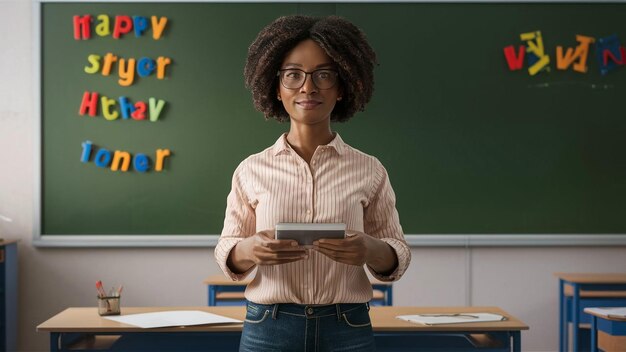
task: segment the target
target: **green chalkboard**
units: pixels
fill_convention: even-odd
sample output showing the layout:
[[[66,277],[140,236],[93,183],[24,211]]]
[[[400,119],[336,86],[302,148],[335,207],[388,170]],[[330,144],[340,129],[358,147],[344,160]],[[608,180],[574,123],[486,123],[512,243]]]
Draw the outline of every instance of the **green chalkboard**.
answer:
[[[271,145],[290,126],[266,120],[253,109],[250,93],[245,89],[242,74],[247,48],[260,29],[278,16],[290,14],[342,15],[364,29],[381,62],[376,69],[376,89],[370,106],[347,123],[334,126],[346,142],[367,153],[377,156],[387,168],[396,193],[401,222],[406,234],[626,234],[626,70],[618,68],[602,76],[592,44],[586,73],[556,69],[556,46],[575,47],[577,34],[600,38],[614,34],[626,40],[626,4],[412,3],[307,3],[46,3],[41,4],[40,40],[41,62],[41,235],[171,235],[220,234],[232,173],[242,159]],[[120,39],[93,34],[90,40],[75,40],[72,17],[85,14],[110,16],[112,24],[116,15],[168,17],[162,39],[153,41],[151,29],[139,38],[130,33]],[[85,90],[116,99],[123,95],[133,102],[163,99],[167,103],[157,122],[104,118],[100,106],[96,117],[78,114]],[[85,73],[89,54],[103,55],[110,52],[122,58],[171,57],[164,79],[138,76],[130,87],[118,85],[117,63],[109,76]],[[542,31],[545,49],[551,60],[550,71],[531,76],[526,70],[509,71],[502,49],[509,45],[521,46],[520,33]],[[97,166],[93,159],[81,163],[82,142],[91,141],[96,149],[128,151],[134,158],[141,153],[151,158],[151,170],[142,174],[131,165],[127,173]],[[154,171],[155,153],[160,147],[172,150],[161,172]]]

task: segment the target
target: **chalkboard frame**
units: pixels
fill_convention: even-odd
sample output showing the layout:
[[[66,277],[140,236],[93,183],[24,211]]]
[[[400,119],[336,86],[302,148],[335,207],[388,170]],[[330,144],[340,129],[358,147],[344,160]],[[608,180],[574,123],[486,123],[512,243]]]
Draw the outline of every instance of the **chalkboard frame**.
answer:
[[[212,247],[216,245],[219,234],[195,235],[56,235],[43,235],[41,226],[42,212],[42,155],[41,66],[41,7],[43,3],[82,2],[71,0],[63,1],[33,0],[33,34],[34,68],[33,66],[35,111],[34,122],[34,170],[36,177],[34,184],[34,194],[33,245],[40,247],[156,247]],[[506,247],[511,246],[603,246],[626,245],[626,234],[513,234],[491,234],[487,235],[449,234],[441,235],[417,234],[406,234],[407,242],[412,246],[461,247],[488,246]],[[435,3],[525,3],[529,2],[546,3],[593,3],[589,1],[488,1],[470,1],[458,0],[456,1],[400,1],[398,2]],[[135,3],[156,3],[173,1],[147,1],[139,0]],[[290,1],[233,1],[237,2],[292,2]],[[603,1],[601,3],[623,3],[623,0]],[[189,2],[210,2],[220,3],[224,1],[185,1]],[[312,3],[322,3],[325,1],[304,1]],[[353,1],[357,2],[381,2],[379,1]],[[107,2],[122,2],[112,0]]]

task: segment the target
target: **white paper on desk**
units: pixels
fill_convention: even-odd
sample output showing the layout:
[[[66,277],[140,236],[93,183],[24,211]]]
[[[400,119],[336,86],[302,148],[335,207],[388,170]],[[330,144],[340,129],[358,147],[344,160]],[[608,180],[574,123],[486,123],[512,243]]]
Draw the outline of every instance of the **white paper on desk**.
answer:
[[[427,325],[452,324],[463,323],[488,322],[506,320],[505,316],[490,313],[459,313],[458,315],[441,313],[441,314],[405,315],[397,316],[396,318],[407,321],[420,324]]]
[[[192,310],[182,311],[169,311],[135,314],[116,316],[107,316],[103,318],[143,328],[155,328],[160,327],[185,326],[211,324],[236,323],[242,323],[242,321],[202,311]]]
[[[585,310],[594,312],[594,313],[609,317],[624,318],[626,318],[626,307],[607,307],[605,308],[588,308]]]

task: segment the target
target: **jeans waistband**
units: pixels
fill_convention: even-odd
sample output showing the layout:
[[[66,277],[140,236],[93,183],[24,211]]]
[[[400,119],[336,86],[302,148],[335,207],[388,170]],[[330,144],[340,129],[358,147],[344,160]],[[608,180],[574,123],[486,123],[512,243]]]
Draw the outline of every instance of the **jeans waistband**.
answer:
[[[272,312],[272,316],[275,320],[278,314],[285,314],[309,318],[318,318],[330,316],[336,316],[337,318],[341,318],[342,314],[358,308],[365,308],[369,311],[369,303],[342,303],[326,305],[307,305],[288,303],[280,303],[267,305],[255,303],[249,301],[248,304],[254,305],[259,308]]]

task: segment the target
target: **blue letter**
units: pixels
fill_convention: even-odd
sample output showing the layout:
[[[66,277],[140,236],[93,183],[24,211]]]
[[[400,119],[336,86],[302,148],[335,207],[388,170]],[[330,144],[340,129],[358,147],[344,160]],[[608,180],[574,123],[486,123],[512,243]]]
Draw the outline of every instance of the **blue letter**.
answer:
[[[149,158],[144,154],[136,154],[134,161],[134,168],[139,172],[146,172],[149,168]]]
[[[140,77],[146,77],[152,74],[154,71],[156,67],[155,61],[149,58],[145,57],[139,60],[137,67],[137,71]]]
[[[98,151],[95,157],[95,162],[96,166],[101,167],[107,167],[111,159],[111,153],[107,150],[103,148]]]
[[[135,110],[135,109],[132,103],[127,100],[129,99],[121,95],[118,100],[120,104],[120,109],[122,113],[122,117],[125,119],[129,119],[131,115]]]
[[[86,163],[88,162],[91,154],[92,142],[90,141],[86,141],[81,144],[83,148],[83,151],[81,157],[81,162]]]
[[[148,24],[148,20],[146,17],[140,16],[133,16],[134,28],[135,33],[136,37],[140,37],[147,28]]]

